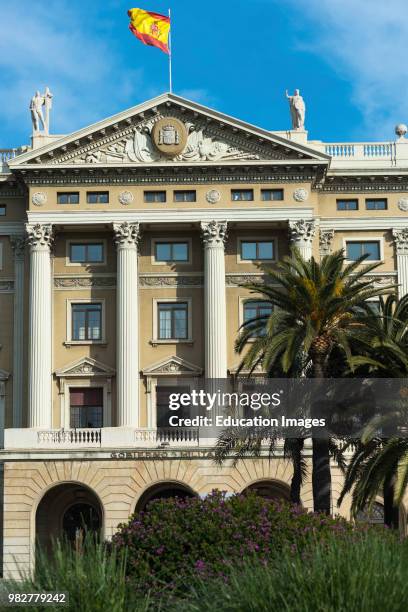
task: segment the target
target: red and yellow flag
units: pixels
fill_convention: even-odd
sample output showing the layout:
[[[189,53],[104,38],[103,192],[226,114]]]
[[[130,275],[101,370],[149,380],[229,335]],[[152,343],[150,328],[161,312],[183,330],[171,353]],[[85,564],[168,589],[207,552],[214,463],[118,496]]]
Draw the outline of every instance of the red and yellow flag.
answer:
[[[146,11],[138,8],[134,8],[127,11],[130,18],[129,30],[146,45],[154,46],[160,48],[164,53],[170,54],[169,45],[170,17],[152,12]]]

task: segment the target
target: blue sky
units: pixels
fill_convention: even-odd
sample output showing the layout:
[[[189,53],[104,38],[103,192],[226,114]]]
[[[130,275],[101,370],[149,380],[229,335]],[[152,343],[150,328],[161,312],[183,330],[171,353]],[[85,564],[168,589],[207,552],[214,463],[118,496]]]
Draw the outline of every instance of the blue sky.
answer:
[[[300,88],[307,105],[306,125],[310,138],[328,141],[392,139],[394,124],[408,121],[408,12],[406,0],[208,0],[201,2],[182,0],[145,0],[141,3],[119,0],[14,0],[2,4],[0,26],[0,94],[2,101],[0,129],[0,149],[28,143],[31,127],[28,105],[34,91],[49,85],[54,95],[51,132],[66,134],[168,90],[167,56],[157,49],[143,46],[128,30],[127,8],[140,7],[162,13],[172,8],[174,92],[268,129],[282,130],[290,128],[285,89]]]

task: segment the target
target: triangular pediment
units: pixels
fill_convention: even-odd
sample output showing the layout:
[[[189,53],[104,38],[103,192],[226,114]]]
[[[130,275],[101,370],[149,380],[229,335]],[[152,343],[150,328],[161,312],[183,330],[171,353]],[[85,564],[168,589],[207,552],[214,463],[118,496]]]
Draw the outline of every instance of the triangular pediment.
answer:
[[[75,377],[84,377],[101,376],[110,377],[115,374],[115,370],[104,364],[89,357],[85,357],[62,368],[56,371],[55,374],[58,378]]]
[[[161,376],[165,375],[167,376],[171,375],[175,376],[179,375],[195,377],[202,375],[202,369],[177,356],[173,356],[154,364],[142,370],[143,375],[148,376]]]
[[[138,165],[160,165],[228,163],[252,163],[272,161],[277,163],[291,160],[328,164],[329,157],[306,146],[286,139],[278,135],[246,123],[175,95],[168,93],[69,135],[56,140],[51,143],[18,156],[10,164],[11,169],[40,165],[48,167],[126,167]]]

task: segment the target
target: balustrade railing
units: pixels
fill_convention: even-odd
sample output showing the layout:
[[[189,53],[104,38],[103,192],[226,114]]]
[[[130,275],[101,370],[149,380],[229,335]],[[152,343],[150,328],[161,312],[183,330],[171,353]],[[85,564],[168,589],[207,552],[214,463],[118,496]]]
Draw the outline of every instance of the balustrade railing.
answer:
[[[38,434],[38,441],[39,445],[44,444],[67,445],[96,446],[101,446],[101,429],[97,428],[92,429],[88,428],[86,429],[55,430],[39,431]]]

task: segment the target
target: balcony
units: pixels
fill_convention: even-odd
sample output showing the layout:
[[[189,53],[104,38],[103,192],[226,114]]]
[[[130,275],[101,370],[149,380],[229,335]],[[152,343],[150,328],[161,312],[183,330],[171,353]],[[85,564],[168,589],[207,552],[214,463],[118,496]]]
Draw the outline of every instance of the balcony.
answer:
[[[408,139],[402,138],[394,141],[386,142],[345,142],[325,143],[318,141],[308,141],[307,145],[331,157],[331,169],[362,168],[406,168],[408,165]]]
[[[105,427],[107,428],[65,429],[38,430],[26,428],[22,429],[6,429],[4,433],[4,450],[45,450],[110,449],[143,449],[169,447],[199,447],[199,430],[195,428],[168,428],[164,429]]]

